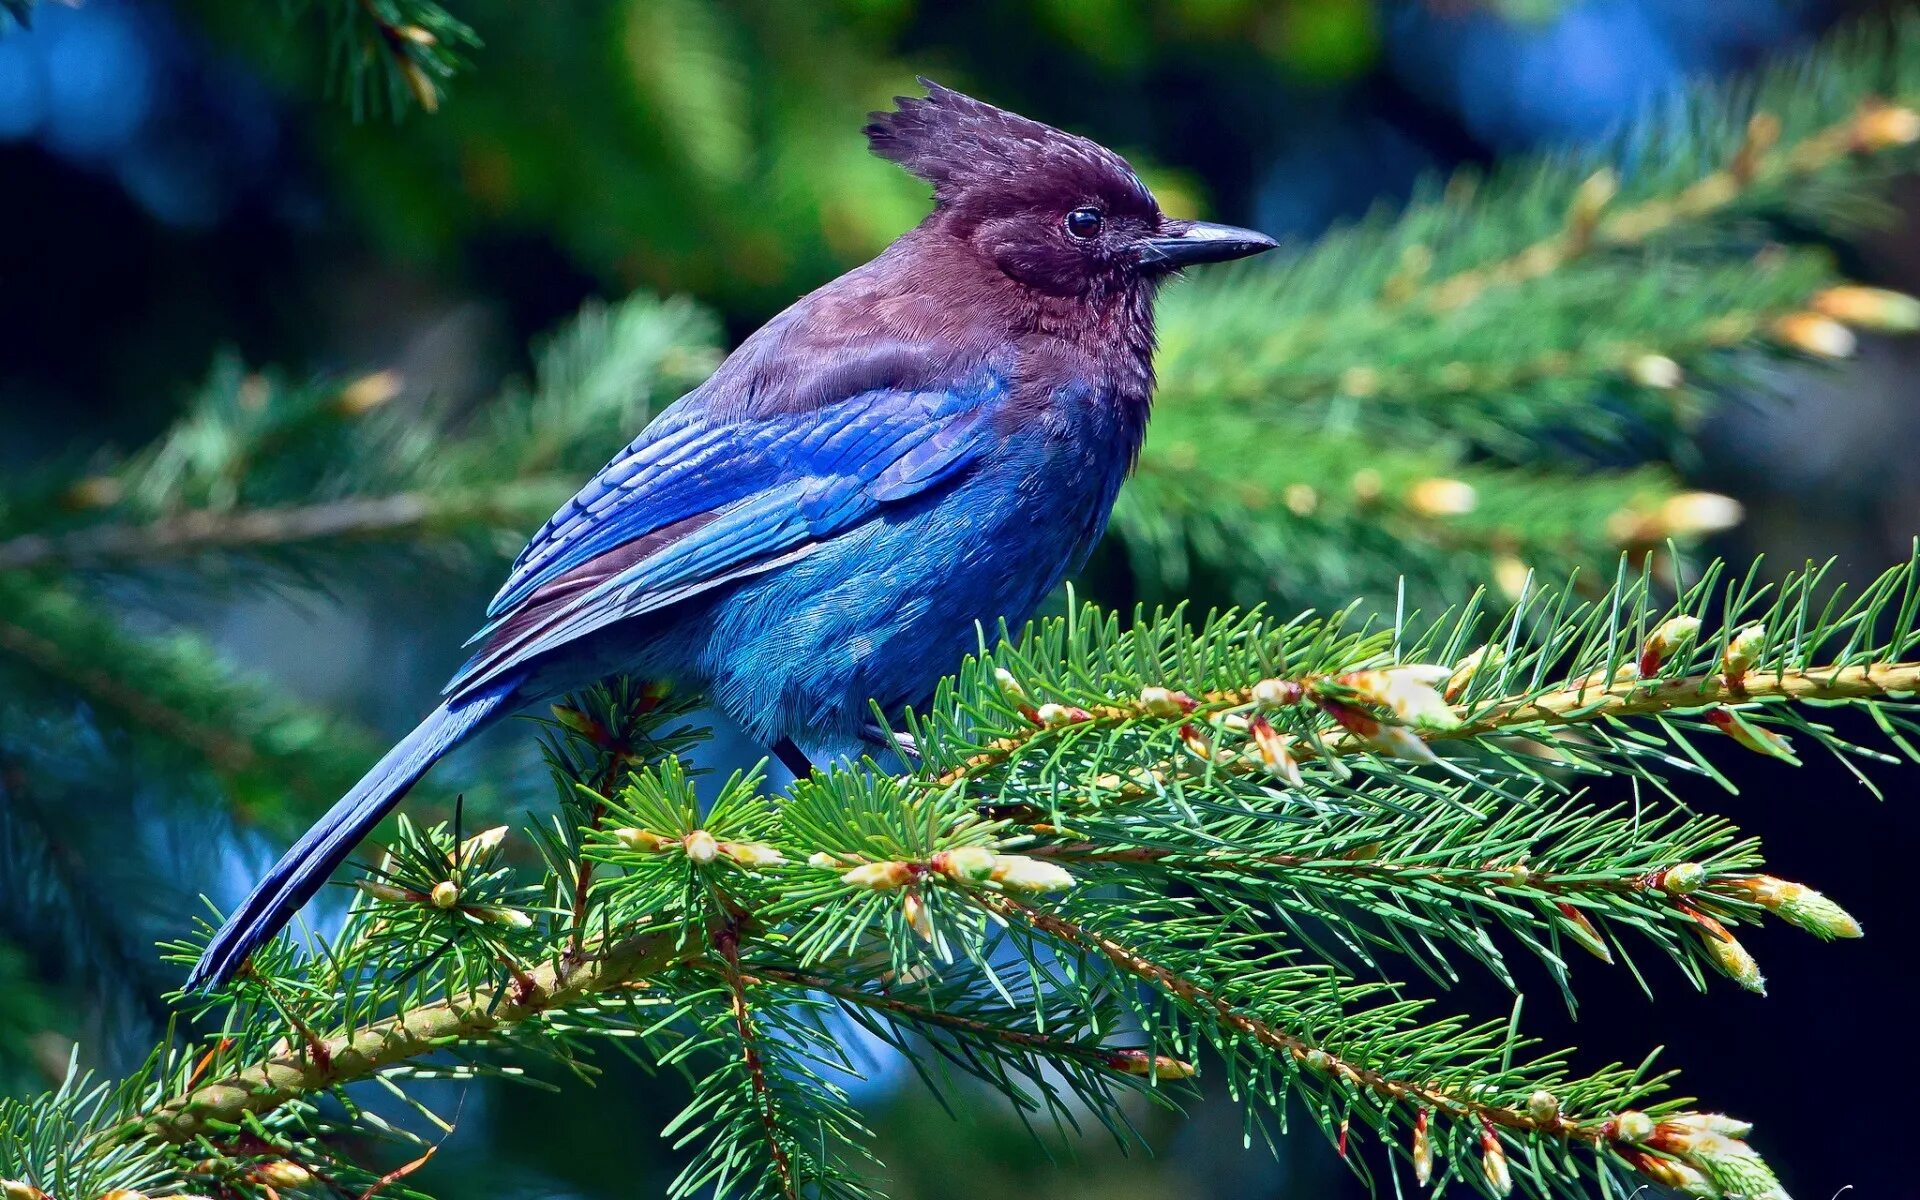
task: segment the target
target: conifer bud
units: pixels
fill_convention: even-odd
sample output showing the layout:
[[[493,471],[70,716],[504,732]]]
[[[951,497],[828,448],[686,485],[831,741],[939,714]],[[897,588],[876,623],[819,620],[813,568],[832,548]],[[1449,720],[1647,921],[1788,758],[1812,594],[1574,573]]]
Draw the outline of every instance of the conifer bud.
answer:
[[[1696,890],[1706,881],[1707,873],[1704,867],[1695,862],[1683,862],[1670,867],[1659,873],[1657,880],[1658,889],[1670,895],[1686,895]]]
[[[1526,1110],[1529,1117],[1538,1127],[1550,1127],[1558,1120],[1561,1110],[1559,1099],[1550,1091],[1540,1088],[1529,1095],[1526,1105]]]
[[[1565,930],[1575,942],[1601,961],[1610,965],[1614,961],[1610,949],[1596,926],[1586,914],[1572,905],[1564,902],[1556,902],[1556,907],[1566,922]]]
[[[1362,468],[1351,477],[1351,487],[1355,499],[1363,504],[1370,504],[1379,499],[1383,489],[1383,480],[1379,471],[1372,468]]]
[[[459,903],[460,891],[458,886],[453,880],[443,880],[436,883],[431,890],[429,898],[433,907],[443,910],[453,909]]]
[[[1197,1074],[1197,1068],[1191,1063],[1165,1055],[1155,1055],[1138,1048],[1112,1051],[1106,1065],[1119,1073],[1139,1077],[1152,1077],[1169,1080],[1190,1078]]]
[[[964,882],[984,882],[990,879],[996,864],[996,854],[985,846],[962,846],[936,854],[932,861],[934,869],[951,878]]]
[[[1619,178],[1611,168],[1602,168],[1583,181],[1576,191],[1568,216],[1568,235],[1576,247],[1585,247],[1604,210],[1618,192]]]
[[[1263,764],[1270,773],[1293,787],[1301,787],[1305,781],[1289,749],[1290,738],[1277,732],[1264,715],[1257,715],[1249,724],[1249,732],[1255,743],[1256,749]]]
[[[719,851],[718,843],[711,833],[704,830],[696,830],[687,834],[682,840],[682,847],[688,859],[693,863],[703,865],[713,862]]]
[[[1532,569],[1521,559],[1510,554],[1501,554],[1494,559],[1492,580],[1499,593],[1510,601],[1517,602],[1525,597],[1532,579]]]
[[[1214,746],[1208,734],[1191,722],[1181,724],[1178,732],[1182,743],[1189,753],[1204,761],[1212,761],[1215,756]]]
[[[1706,714],[1707,723],[1729,736],[1740,745],[1752,751],[1790,762],[1797,762],[1789,740],[1783,735],[1754,725],[1732,709],[1717,706]]]
[[[1670,1116],[1661,1122],[1662,1133],[1679,1132],[1686,1135],[1710,1134],[1737,1139],[1746,1137],[1752,1130],[1752,1123],[1722,1114],[1712,1113],[1689,1112]]]
[[[1687,1164],[1674,1159],[1649,1155],[1636,1155],[1632,1160],[1639,1173],[1653,1182],[1701,1200],[1720,1200],[1721,1194],[1701,1172]]]
[[[1720,971],[1745,989],[1764,996],[1766,992],[1764,978],[1755,959],[1735,937],[1716,921],[1696,915],[1701,925],[1700,934],[1709,958]]]
[[[1319,502],[1318,494],[1312,486],[1301,482],[1296,482],[1286,486],[1282,493],[1283,502],[1290,512],[1299,517],[1308,517],[1317,509]]]
[[[1434,1157],[1429,1126],[1429,1110],[1423,1106],[1416,1114],[1413,1130],[1410,1155],[1416,1180],[1422,1187],[1429,1184],[1433,1175]]]
[[[279,1189],[297,1189],[312,1183],[315,1179],[308,1169],[291,1160],[281,1159],[267,1162],[256,1167],[251,1173],[253,1179],[265,1185]]]
[[[1663,536],[1699,536],[1721,531],[1738,525],[1744,517],[1744,508],[1737,500],[1722,494],[1704,491],[1690,491],[1671,496],[1662,502],[1658,513]]]
[[[1409,488],[1406,499],[1409,508],[1421,516],[1438,517],[1461,515],[1472,511],[1477,503],[1477,494],[1471,485],[1456,479],[1436,477],[1418,481]]]
[[[1482,1155],[1482,1171],[1489,1188],[1497,1198],[1511,1195],[1513,1184],[1507,1155],[1496,1133],[1489,1127],[1483,1131],[1481,1139]]]
[[[933,929],[927,908],[918,891],[910,888],[904,892],[902,900],[902,916],[909,929],[924,942],[931,942],[933,938]]]
[[[481,857],[497,851],[504,841],[508,833],[508,827],[503,825],[484,830],[471,836],[460,843],[455,856],[460,863],[469,863]]]
[[[350,418],[360,416],[385,404],[402,390],[402,376],[396,371],[389,369],[372,372],[352,381],[343,387],[336,397],[334,407],[339,414]]]
[[[1749,1200],[1791,1200],[1761,1156],[1746,1143],[1738,1139],[1709,1134],[1693,1138],[1682,1156],[1701,1172],[1721,1195]]]
[[[1802,884],[1767,875],[1760,875],[1726,882],[1728,886],[1789,923],[1825,939],[1862,937],[1863,932],[1857,920],[1840,906],[1819,892]]]
[[[1856,120],[1854,131],[1856,143],[1862,150],[1872,152],[1911,144],[1920,139],[1920,114],[1907,107],[1877,103],[1864,108]]]
[[[621,845],[630,850],[643,853],[658,853],[678,843],[674,840],[644,829],[625,827],[613,830],[612,835]]]
[[[395,886],[372,880],[361,879],[355,882],[355,888],[376,899],[391,902],[416,902],[419,898],[417,894]]]
[[[1183,693],[1159,686],[1150,685],[1142,688],[1140,695],[1140,705],[1145,711],[1154,716],[1171,719],[1181,717],[1192,711],[1196,706],[1192,698]]]
[[[1488,642],[1471,652],[1456,663],[1446,681],[1442,697],[1450,704],[1457,701],[1464,693],[1482,670],[1496,670],[1504,664],[1506,656],[1505,648]]]
[[[1338,676],[1334,682],[1355,692],[1363,700],[1393,713],[1401,722],[1432,730],[1452,729],[1460,724],[1459,718],[1434,685],[1450,679],[1450,668],[1418,664],[1374,670],[1351,672]]]
[[[1812,356],[1827,358],[1847,358],[1857,349],[1857,338],[1850,329],[1829,317],[1816,312],[1804,311],[1781,316],[1772,326],[1772,334],[1778,341],[1791,348]]]
[[[842,874],[841,880],[847,887],[877,890],[890,890],[904,886],[914,878],[915,873],[910,865],[903,862],[888,861],[866,863],[849,869]]]
[[[1014,675],[1007,668],[997,667],[992,672],[1000,690],[1008,698],[1017,701],[1023,701],[1029,698],[1027,691]]]
[[[1331,1070],[1333,1063],[1332,1057],[1323,1049],[1317,1047],[1308,1050],[1304,1057],[1306,1065],[1317,1072],[1325,1074]]]
[[[719,852],[740,865],[750,869],[782,864],[786,861],[780,851],[765,843],[747,843],[723,842],[718,844]]]
[[[1667,619],[1654,629],[1643,644],[1637,667],[1640,678],[1650,677],[1679,651],[1692,643],[1698,634],[1701,624],[1699,618],[1683,615]]]
[[[1757,661],[1764,648],[1766,637],[1765,625],[1753,622],[1735,632],[1729,640],[1722,658],[1722,669],[1729,686],[1735,688],[1742,687],[1746,675]]]
[[[1653,1135],[1655,1126],[1653,1120],[1644,1113],[1636,1110],[1630,1110],[1617,1114],[1613,1119],[1613,1136],[1619,1140],[1631,1143],[1643,1142]]]
[[[98,1200],[149,1200],[145,1194],[133,1189],[116,1188],[101,1194]]]
[[[482,906],[467,909],[470,914],[488,923],[515,929],[525,929],[532,927],[532,920],[526,913],[512,908],[492,906]]]
[[[989,878],[1009,889],[1032,892],[1047,892],[1063,890],[1073,886],[1073,875],[1056,864],[1020,855],[996,855],[994,866]]]
[[[1082,708],[1054,703],[1042,704],[1035,712],[1040,725],[1049,728],[1058,728],[1091,720],[1091,713]]]
[[[32,1184],[23,1181],[8,1179],[0,1179],[0,1200],[49,1200],[46,1194]]]
[[[1684,373],[1678,363],[1668,356],[1650,353],[1638,356],[1629,365],[1628,374],[1632,381],[1644,387],[1660,390],[1671,390],[1680,386],[1684,378]]]
[[[838,858],[826,851],[816,851],[807,858],[807,866],[818,869],[837,869],[841,864]]]
[[[1254,703],[1266,708],[1282,708],[1296,704],[1303,698],[1304,688],[1297,681],[1270,678],[1257,681],[1251,690],[1251,696]]]
[[[1815,295],[1811,303],[1814,311],[1850,325],[1882,332],[1910,333],[1920,329],[1920,299],[1900,292],[1880,288],[1852,285],[1844,285],[1827,289]]]

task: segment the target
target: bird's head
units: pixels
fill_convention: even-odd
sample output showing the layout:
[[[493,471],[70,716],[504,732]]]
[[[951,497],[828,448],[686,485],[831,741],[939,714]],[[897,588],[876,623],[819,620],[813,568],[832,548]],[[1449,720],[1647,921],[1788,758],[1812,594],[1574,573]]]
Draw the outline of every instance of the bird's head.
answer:
[[[1274,241],[1261,233],[1229,226],[1167,217],[1129,164],[1110,149],[922,79],[927,97],[899,97],[897,110],[872,114],[866,130],[873,152],[898,164],[934,186],[936,227],[966,241],[1013,280],[1051,295],[1076,296],[1157,281],[1185,266],[1241,258],[1273,248]]]

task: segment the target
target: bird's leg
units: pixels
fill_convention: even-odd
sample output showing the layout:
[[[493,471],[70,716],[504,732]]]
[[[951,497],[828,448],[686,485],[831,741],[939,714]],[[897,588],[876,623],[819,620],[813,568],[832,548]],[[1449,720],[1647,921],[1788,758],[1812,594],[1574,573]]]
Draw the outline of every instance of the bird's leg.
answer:
[[[814,769],[811,761],[792,739],[783,737],[771,747],[771,752],[797,779],[804,779],[811,775]]]
[[[888,730],[878,724],[870,723],[861,729],[863,739],[881,749],[890,749],[898,755],[906,769],[912,770],[919,764],[921,756],[912,734]]]

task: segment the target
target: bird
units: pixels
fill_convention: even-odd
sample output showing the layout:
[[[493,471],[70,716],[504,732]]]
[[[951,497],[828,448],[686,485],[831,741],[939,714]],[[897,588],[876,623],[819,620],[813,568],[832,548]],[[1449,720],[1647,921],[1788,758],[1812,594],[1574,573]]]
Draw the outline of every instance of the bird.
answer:
[[[273,866],[214,934],[185,985],[189,995],[229,982],[255,950],[279,932],[392,807],[451,748],[507,714],[622,673],[703,696],[796,773],[860,756],[889,741],[870,714],[924,705],[939,679],[978,643],[979,629],[1023,622],[1092,551],[1143,442],[1154,384],[1154,296],[1181,268],[1248,257],[1277,245],[1255,230],[1167,216],[1131,165],[1106,147],[921,78],[924,92],[868,116],[868,148],[932,186],[932,210],[873,259],[804,296],[744,340],[706,381],[662,411],[538,531],[517,558],[442,700]]]

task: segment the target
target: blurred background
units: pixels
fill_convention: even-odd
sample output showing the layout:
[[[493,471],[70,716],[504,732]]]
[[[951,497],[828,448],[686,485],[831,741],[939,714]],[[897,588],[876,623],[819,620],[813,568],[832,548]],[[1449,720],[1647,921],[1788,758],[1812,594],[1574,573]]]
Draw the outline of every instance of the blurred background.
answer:
[[[1405,202],[1420,180],[1544,147],[1588,144],[1695,75],[1731,73],[1808,42],[1870,6],[1813,0],[994,0],[964,5],[915,0],[580,0],[570,5],[471,0],[449,5],[482,41],[433,111],[357,116],[324,31],[306,13],[215,0],[90,0],[39,5],[28,26],[0,32],[0,473],[69,473],[148,443],[211,387],[246,398],[251,366],[363,383],[389,413],[469,411],[536,374],[535,348],[586,304],[648,291],[697,301],[719,347],[736,342],[795,296],[870,256],[925,212],[924,187],[865,153],[862,117],[924,75],[1115,146],[1137,163],[1171,211],[1247,224],[1302,246],[1332,227]],[[1801,1196],[1913,1194],[1902,1072],[1920,1065],[1909,1046],[1914,776],[1888,773],[1889,801],[1871,800],[1841,766],[1817,762],[1732,798],[1702,787],[1696,800],[1767,839],[1776,872],[1826,888],[1863,919],[1869,938],[1832,947],[1772,931],[1757,938],[1774,995],[1694,994],[1669,972],[1648,1000],[1627,972],[1587,971],[1577,1024],[1542,990],[1526,1015],[1546,1043],[1577,1043],[1589,1065],[1668,1044],[1689,1091],[1761,1122],[1761,1147]],[[201,892],[230,905],[320,797],[280,806],[133,754],[81,704],[53,713],[0,708],[6,838],[22,839],[29,807],[57,884],[0,874],[0,1086],[20,1093],[56,1081],[77,1038],[86,1061],[110,1070],[151,1045],[174,974],[150,947],[181,932]],[[1920,521],[1920,421],[1913,344],[1872,337],[1835,369],[1783,366],[1721,400],[1675,462],[1685,485],[1736,497],[1746,519],[1711,545],[1737,561],[1839,557],[1840,573],[1862,578],[1903,557]],[[209,583],[182,570],[102,587],[136,589],[145,629],[189,629],[220,655],[344,721],[358,748],[405,729],[436,694],[497,575],[503,541],[424,555],[379,553]],[[1239,1109],[1214,1092],[1184,1122],[1142,1111],[1149,1152],[1123,1156],[1105,1135],[1035,1138],[994,1098],[949,1115],[885,1061],[863,1090],[898,1197],[1334,1197],[1364,1190],[1318,1138],[1244,1149]],[[608,1197],[657,1194],[681,1160],[654,1133],[685,1099],[677,1082],[614,1059],[594,1095],[486,1085],[436,1098],[459,1130],[418,1182],[445,1195]],[[549,804],[523,736],[496,734],[432,784],[429,812],[462,787],[488,813]],[[1919,188],[1894,181],[1895,218],[1829,247],[1854,279],[1920,292]],[[1084,583],[1093,598],[1117,605],[1164,591],[1110,553]],[[30,798],[28,761],[52,724],[89,747]],[[1489,979],[1468,977],[1449,999],[1498,1015],[1512,1003]],[[1202,602],[1246,597],[1197,573],[1183,590]]]

